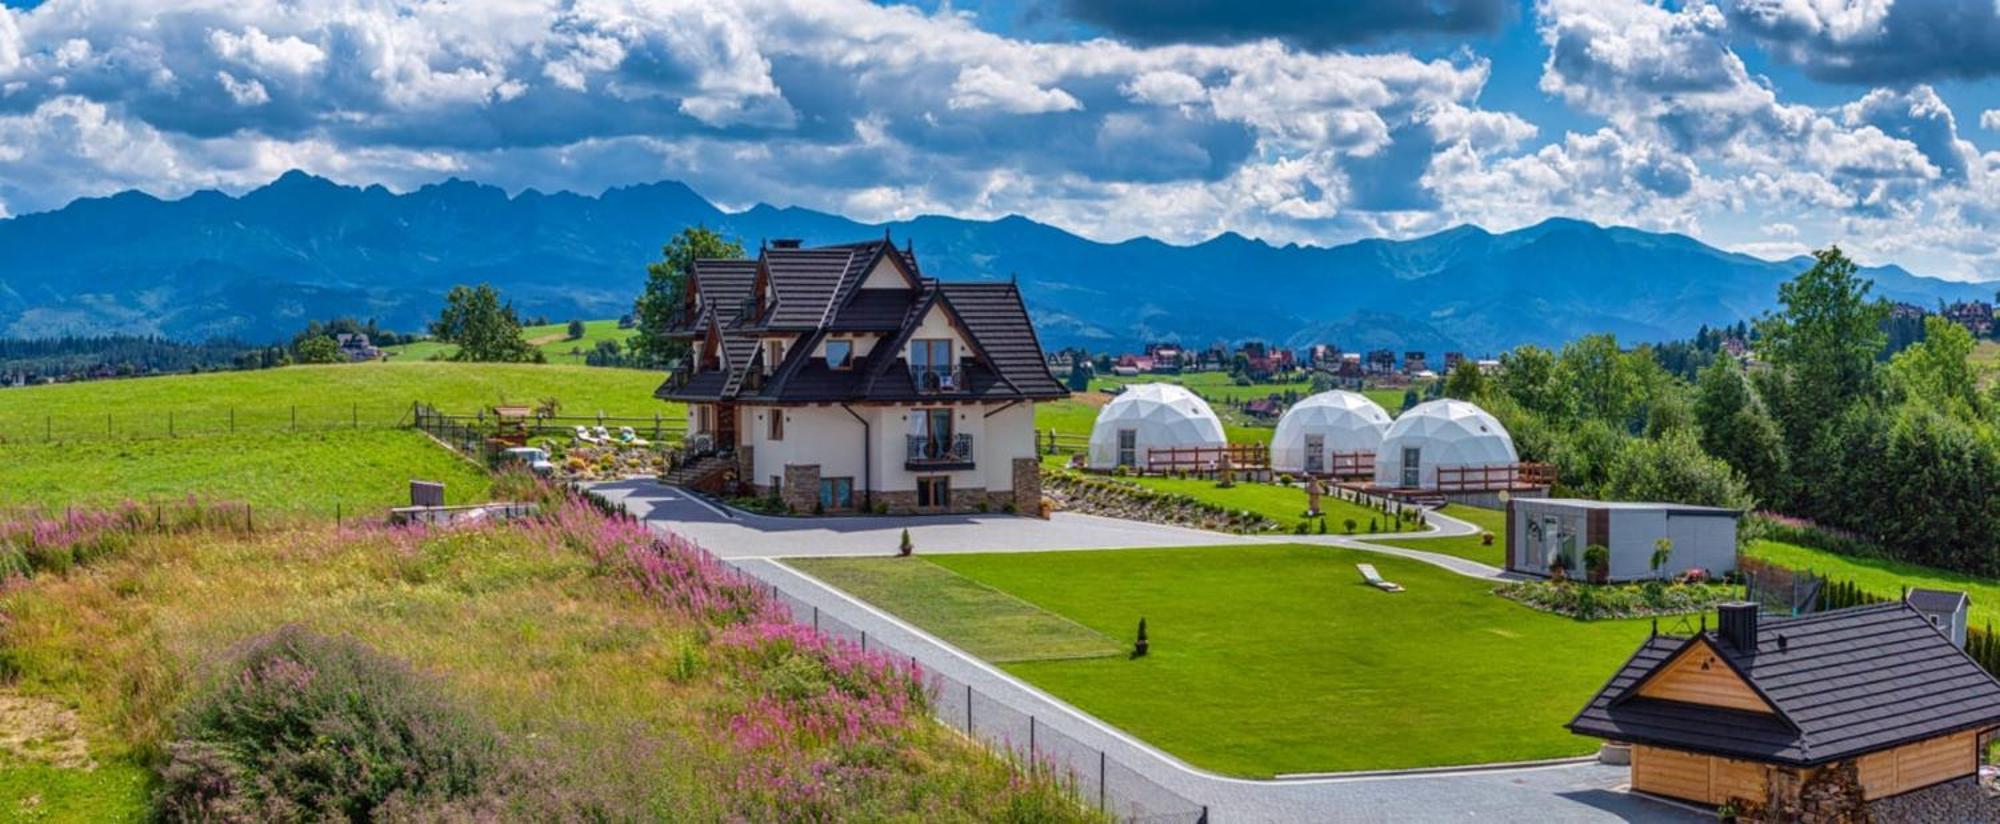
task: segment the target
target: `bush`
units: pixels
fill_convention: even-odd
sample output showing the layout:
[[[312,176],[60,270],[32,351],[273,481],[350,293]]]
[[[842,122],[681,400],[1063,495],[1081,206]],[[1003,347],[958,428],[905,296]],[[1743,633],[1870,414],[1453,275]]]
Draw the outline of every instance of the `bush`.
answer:
[[[1655,580],[1638,584],[1588,585],[1558,580],[1545,581],[1518,581],[1503,583],[1494,590],[1495,594],[1540,610],[1584,620],[1682,614],[1701,611],[1740,596],[1740,589],[1733,585],[1695,582],[1667,583]]]
[[[490,724],[448,699],[431,680],[354,639],[326,637],[293,625],[241,642],[215,670],[179,717],[162,774],[158,814],[168,820],[370,820],[385,804],[403,812],[434,809],[482,794],[482,784],[500,770],[498,736]]]

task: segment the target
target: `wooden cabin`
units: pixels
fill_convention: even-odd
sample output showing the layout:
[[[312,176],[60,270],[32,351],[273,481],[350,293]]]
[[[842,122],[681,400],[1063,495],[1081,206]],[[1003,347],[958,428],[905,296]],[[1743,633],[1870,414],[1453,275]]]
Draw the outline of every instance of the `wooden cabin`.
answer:
[[[1567,726],[1575,733],[1631,744],[1631,789],[1698,803],[1796,801],[1801,784],[1832,764],[1853,763],[1866,801],[1892,796],[1977,774],[1980,735],[2000,724],[2000,685],[1919,611],[1903,601],[1790,618],[1760,618],[1755,604],[1723,604],[1718,629],[1687,636],[1653,635]]]

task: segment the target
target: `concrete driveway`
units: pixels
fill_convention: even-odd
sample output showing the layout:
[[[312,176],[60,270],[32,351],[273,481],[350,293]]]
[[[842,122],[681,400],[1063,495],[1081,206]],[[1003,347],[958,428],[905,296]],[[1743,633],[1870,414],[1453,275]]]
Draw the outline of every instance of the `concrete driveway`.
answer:
[[[615,503],[623,503],[632,514],[689,538],[723,558],[879,555],[896,552],[904,528],[922,553],[1033,551],[1192,546],[1258,543],[1268,539],[1072,513],[1056,513],[1050,520],[1005,514],[908,516],[806,517],[765,516],[718,508],[679,489],[663,486],[650,478],[593,484],[590,488]]]

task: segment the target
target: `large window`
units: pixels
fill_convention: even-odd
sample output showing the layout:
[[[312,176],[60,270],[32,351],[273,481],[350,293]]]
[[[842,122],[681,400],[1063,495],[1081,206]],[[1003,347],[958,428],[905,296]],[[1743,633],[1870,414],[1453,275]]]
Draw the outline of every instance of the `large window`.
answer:
[[[950,493],[949,478],[941,476],[921,477],[917,479],[917,507],[921,509],[940,509],[950,506]]]
[[[953,424],[952,411],[947,408],[921,408],[912,410],[910,414],[910,434],[922,443],[921,450],[923,457],[933,459],[940,457],[949,449],[953,435]]]
[[[828,340],[825,345],[825,361],[827,366],[832,369],[848,369],[852,364],[853,343],[847,340]]]
[[[952,341],[948,339],[916,339],[910,343],[910,359],[913,366],[923,369],[951,366]]]

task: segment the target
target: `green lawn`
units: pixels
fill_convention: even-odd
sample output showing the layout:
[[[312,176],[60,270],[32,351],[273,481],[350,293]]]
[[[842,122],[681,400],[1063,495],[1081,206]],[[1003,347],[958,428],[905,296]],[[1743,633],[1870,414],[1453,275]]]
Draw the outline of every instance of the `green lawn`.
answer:
[[[1507,538],[1504,512],[1459,504],[1450,504],[1441,510],[1442,514],[1472,523],[1480,529],[1491,533],[1496,537],[1492,546],[1484,545],[1479,534],[1455,537],[1386,539],[1377,542],[1385,545],[1443,553],[1497,567],[1504,567]]]
[[[1289,531],[1302,517],[1308,506],[1308,496],[1302,488],[1276,484],[1241,482],[1230,488],[1218,488],[1214,480],[1202,478],[1181,479],[1168,477],[1145,476],[1124,479],[1156,490],[1184,495],[1234,510],[1246,510],[1264,515],[1280,525],[1280,529]],[[1392,518],[1375,510],[1339,499],[1329,494],[1321,497],[1321,510],[1326,513],[1329,534],[1345,533],[1344,521],[1350,517],[1357,521],[1357,535],[1366,535],[1370,519],[1375,519],[1384,531],[1391,531]]]
[[[0,755],[0,821],[93,824],[97,822],[139,822],[148,819],[150,776],[143,768],[122,762],[100,764],[95,770],[70,769],[8,759]]]
[[[0,466],[0,505],[37,504],[55,506],[182,498],[189,495],[248,502],[258,510],[309,513],[333,517],[337,509],[347,514],[407,503],[410,479],[445,481],[449,503],[485,500],[491,481],[485,472],[417,432],[408,430],[366,429],[357,431],[282,433],[267,432],[195,437],[10,445]]]
[[[1092,657],[1121,654],[1126,648],[1105,635],[1017,598],[918,558],[822,558],[798,560],[794,565],[824,581],[950,637],[965,650],[988,661],[1001,662]]]
[[[620,329],[616,320],[585,320],[585,335],[579,339],[568,339],[568,322],[524,327],[522,331],[524,339],[541,350],[551,364],[583,365],[587,354],[594,350],[599,342],[607,340],[623,343],[636,334],[636,329]],[[382,348],[397,360],[405,362],[450,357],[456,350],[456,346],[431,340],[426,340]]]
[[[439,362],[386,362],[168,376],[30,387],[0,391],[0,442],[149,437],[195,433],[225,433],[234,430],[290,430],[295,409],[299,429],[396,425],[406,420],[412,401],[423,400],[449,412],[472,413],[498,403],[532,403],[551,396],[560,400],[563,414],[650,417],[656,413],[679,418],[681,410],[651,397],[663,378],[653,371],[522,364],[470,364]]]
[[[1969,595],[1971,602],[1969,624],[1980,625],[1990,622],[2000,625],[2000,581],[1898,561],[1844,555],[1777,541],[1757,540],[1748,543],[1743,552],[1746,556],[1794,569],[1809,570],[1837,581],[1851,580],[1863,589],[1888,598],[1898,598],[1904,586],[1963,591]]]
[[[1532,610],[1490,595],[1490,585],[1411,560],[1333,547],[1272,546],[926,556],[934,564],[1129,644],[1140,617],[1148,623],[1150,656],[1002,663],[1005,670],[1200,767],[1241,776],[1482,763],[1587,754],[1597,742],[1572,736],[1561,727],[1650,631],[1646,621],[1578,622]],[[893,592],[882,601],[911,621],[957,644],[977,643],[978,614],[941,617],[937,609],[900,606],[925,602],[920,576],[884,577],[872,587]],[[1369,562],[1408,590],[1393,596],[1363,585],[1354,569],[1357,562]],[[857,559],[851,571],[887,568],[899,559]]]

